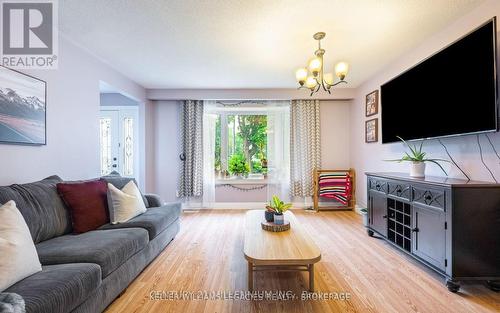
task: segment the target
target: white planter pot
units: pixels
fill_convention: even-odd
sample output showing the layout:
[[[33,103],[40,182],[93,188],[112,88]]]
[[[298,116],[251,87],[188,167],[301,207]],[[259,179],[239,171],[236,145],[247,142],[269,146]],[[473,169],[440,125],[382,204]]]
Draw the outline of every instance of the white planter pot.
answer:
[[[368,224],[368,213],[364,213],[362,214],[363,220],[363,225],[366,227],[370,226]]]
[[[425,162],[411,162],[410,173],[410,177],[425,177],[425,169],[426,165]]]
[[[274,223],[279,225],[283,225],[284,223],[284,215],[282,214],[274,214]]]

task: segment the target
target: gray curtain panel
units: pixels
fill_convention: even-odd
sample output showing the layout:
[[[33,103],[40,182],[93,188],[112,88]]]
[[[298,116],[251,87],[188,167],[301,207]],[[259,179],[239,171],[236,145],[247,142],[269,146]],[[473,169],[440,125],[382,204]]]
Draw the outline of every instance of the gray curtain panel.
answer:
[[[291,171],[290,180],[291,195],[299,197],[308,197],[313,196],[313,170],[321,167],[320,119],[320,105],[318,100],[292,100],[291,105],[291,127],[290,134],[291,138],[290,153],[290,165]]]
[[[203,118],[203,101],[193,100],[185,100],[182,108],[181,119],[182,152],[184,159],[181,167],[179,183],[179,197],[197,197],[202,195],[203,191],[203,144],[202,140]]]

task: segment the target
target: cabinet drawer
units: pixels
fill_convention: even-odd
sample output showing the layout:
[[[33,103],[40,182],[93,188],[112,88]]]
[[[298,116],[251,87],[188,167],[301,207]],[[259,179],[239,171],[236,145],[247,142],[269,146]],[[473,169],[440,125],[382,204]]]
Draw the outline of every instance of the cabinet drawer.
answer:
[[[418,203],[422,204],[443,210],[444,210],[445,206],[445,191],[443,190],[424,188],[413,187],[413,197],[412,201]]]
[[[388,194],[402,198],[408,200],[410,200],[411,189],[409,185],[399,182],[388,182]]]
[[[380,192],[387,193],[387,181],[375,178],[371,178],[367,181],[369,181],[369,187],[371,190],[375,190]]]

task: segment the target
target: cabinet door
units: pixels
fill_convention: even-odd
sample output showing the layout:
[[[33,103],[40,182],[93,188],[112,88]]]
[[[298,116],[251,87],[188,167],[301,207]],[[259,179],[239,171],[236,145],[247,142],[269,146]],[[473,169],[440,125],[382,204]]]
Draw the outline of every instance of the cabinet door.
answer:
[[[370,217],[370,227],[385,237],[387,236],[387,199],[385,194],[382,194],[376,191],[370,191],[369,195],[370,195],[369,203]]]
[[[413,204],[413,218],[412,253],[434,266],[444,271],[445,269],[445,211]]]

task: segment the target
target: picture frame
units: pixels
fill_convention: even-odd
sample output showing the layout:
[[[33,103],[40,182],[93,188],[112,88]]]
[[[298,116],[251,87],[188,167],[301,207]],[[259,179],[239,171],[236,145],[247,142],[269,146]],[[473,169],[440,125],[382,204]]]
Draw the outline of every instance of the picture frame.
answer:
[[[46,145],[47,141],[46,112],[47,85],[45,81],[12,69],[0,65],[0,144],[33,145]]]
[[[374,118],[374,119],[367,120],[365,123],[365,142],[367,143],[371,143],[378,142],[378,118]]]
[[[366,117],[372,116],[378,114],[379,108],[379,90],[376,90],[366,95],[365,112]]]

